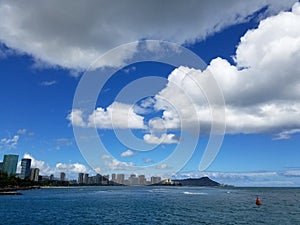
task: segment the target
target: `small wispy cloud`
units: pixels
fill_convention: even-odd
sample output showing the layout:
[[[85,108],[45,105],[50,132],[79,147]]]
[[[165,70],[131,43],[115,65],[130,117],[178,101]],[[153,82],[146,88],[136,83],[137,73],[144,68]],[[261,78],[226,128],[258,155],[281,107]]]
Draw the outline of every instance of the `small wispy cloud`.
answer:
[[[295,169],[291,170],[288,170],[280,172],[279,174],[283,176],[292,177],[300,177],[300,169]]]
[[[110,159],[111,157],[107,154],[103,154],[105,155],[102,155],[101,159]]]
[[[22,134],[22,135],[27,133],[27,129],[19,129],[17,132],[17,134]]]
[[[149,158],[145,158],[144,161],[146,163],[152,163],[153,161],[153,159]]]
[[[275,140],[284,140],[291,139],[294,134],[300,133],[300,129],[292,129],[290,130],[286,130],[275,135],[276,136],[272,139]]]
[[[168,168],[167,164],[163,163],[164,164],[160,164],[156,165],[156,168],[159,169],[164,169]]]
[[[128,149],[128,150],[125,151],[120,154],[121,157],[128,157],[133,155],[134,153],[134,152]]]
[[[136,70],[136,67],[134,66],[127,68],[123,70],[126,74],[130,74],[129,73]]]
[[[146,143],[153,144],[174,144],[178,143],[178,136],[177,138],[175,134],[167,134],[165,133],[158,137],[153,134],[145,134],[144,136],[144,140]]]
[[[59,138],[56,140],[58,144],[66,146],[71,146],[73,143],[72,139],[64,138]]]
[[[40,82],[40,85],[43,86],[52,86],[58,83],[56,82],[58,81],[53,80],[51,81],[44,81]]]
[[[66,147],[64,146],[68,147],[73,145],[73,141],[72,139],[64,138],[58,138],[57,140],[56,138],[56,141],[57,147],[55,148],[59,150],[61,147]]]
[[[24,129],[19,129],[17,132],[18,135],[24,135],[33,136],[34,134],[35,133],[27,130],[28,129],[22,128]]]
[[[3,138],[0,140],[0,144],[1,148],[12,149],[16,148],[17,145],[20,137],[18,136],[20,135],[15,135],[11,138]]]

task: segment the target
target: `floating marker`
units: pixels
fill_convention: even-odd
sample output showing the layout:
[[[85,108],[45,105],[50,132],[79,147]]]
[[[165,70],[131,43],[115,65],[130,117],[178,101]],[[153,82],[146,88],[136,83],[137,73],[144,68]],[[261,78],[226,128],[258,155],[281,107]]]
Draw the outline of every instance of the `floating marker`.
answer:
[[[256,205],[258,205],[258,206],[262,204],[260,199],[257,197],[256,200]]]

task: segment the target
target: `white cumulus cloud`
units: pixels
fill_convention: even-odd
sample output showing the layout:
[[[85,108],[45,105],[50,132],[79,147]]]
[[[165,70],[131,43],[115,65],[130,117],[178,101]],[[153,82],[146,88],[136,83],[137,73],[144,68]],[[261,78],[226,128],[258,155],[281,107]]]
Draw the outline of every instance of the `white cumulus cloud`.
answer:
[[[55,173],[64,172],[69,174],[84,173],[88,173],[90,171],[85,165],[78,163],[57,163],[54,169]]]
[[[77,109],[73,109],[69,115],[68,114],[67,118],[73,126],[78,126],[85,127],[86,125],[83,118],[83,112],[81,110]]]
[[[84,165],[79,163],[58,163],[54,166],[51,166],[46,162],[42,160],[38,160],[31,155],[27,153],[23,154],[23,158],[27,158],[31,159],[31,168],[37,168],[40,170],[39,174],[41,175],[50,176],[48,175],[53,174],[58,177],[61,172],[65,172],[66,173],[68,177],[76,177],[78,173],[91,173],[95,172],[91,170],[91,169]],[[95,171],[100,171],[100,168],[96,168]],[[19,163],[19,168],[20,166],[20,161]]]
[[[26,152],[23,156],[23,158],[26,158],[31,159],[31,168],[37,168],[41,171],[39,173],[42,175],[49,175],[52,171],[50,165],[44,161],[35,159],[33,156],[27,153]]]
[[[162,124],[168,128],[180,129],[181,122],[190,128],[200,120],[202,132],[205,132],[205,126],[211,122],[209,102],[205,104],[205,96],[196,84],[205,84],[207,76],[214,75],[223,92],[226,103],[226,132],[231,134],[242,133],[277,133],[287,130],[297,131],[300,126],[300,70],[298,64],[300,60],[300,18],[299,10],[300,4],[296,3],[291,12],[284,12],[261,21],[257,29],[250,30],[242,37],[235,56],[236,65],[231,65],[227,60],[220,58],[213,59],[207,69],[203,71],[185,67],[180,67],[174,70],[168,77],[169,82],[166,87],[155,96],[156,101],[155,106],[157,110],[163,110],[163,123],[151,123],[159,128]],[[213,89],[217,86],[208,86],[208,89]]]
[[[140,129],[145,129],[144,121],[143,117],[134,112],[133,106],[123,103],[115,102],[109,106],[105,109],[100,107],[93,111],[92,115],[89,115],[88,122],[88,127],[93,127],[107,129],[118,128],[123,129],[127,128]],[[78,116],[78,119],[71,123],[76,126],[80,126],[85,125],[82,116],[82,111],[79,115],[78,110],[74,110]],[[72,114],[74,111],[67,117],[71,118]],[[81,123],[77,123],[77,120],[81,121]]]
[[[132,162],[123,162],[116,159],[111,159],[113,160],[105,160],[105,162],[104,162],[108,169],[113,170],[118,170],[122,171],[127,170],[132,170],[135,166],[136,165]]]
[[[125,103],[115,102],[105,109],[97,108],[88,118],[88,122],[84,122],[83,113],[75,109],[68,117],[74,126],[93,126],[104,129],[119,128],[149,129],[151,131],[164,131],[160,138],[153,134],[144,134],[144,141],[154,144],[161,143],[178,143],[176,137],[172,134],[167,134],[165,130],[192,129],[200,122],[201,134],[209,134],[212,120],[211,106],[219,108],[218,104],[206,101],[208,94],[215,98],[214,92],[219,86],[223,94],[226,105],[224,112],[226,120],[226,133],[231,134],[246,133],[264,133],[281,134],[281,139],[293,134],[300,128],[300,70],[298,65],[300,60],[300,3],[295,3],[291,11],[281,12],[277,15],[268,17],[260,22],[258,27],[249,31],[241,38],[234,57],[236,64],[231,64],[225,59],[218,57],[212,60],[204,71],[182,66],[172,71],[168,78],[168,82],[165,88],[158,92],[154,97],[143,102],[142,107],[151,107],[155,110],[163,112],[161,118],[156,117],[149,120],[149,127],[144,124],[145,118],[138,114],[139,110]],[[218,84],[210,82],[209,77],[212,73]],[[221,116],[214,118],[216,124],[222,124]]]

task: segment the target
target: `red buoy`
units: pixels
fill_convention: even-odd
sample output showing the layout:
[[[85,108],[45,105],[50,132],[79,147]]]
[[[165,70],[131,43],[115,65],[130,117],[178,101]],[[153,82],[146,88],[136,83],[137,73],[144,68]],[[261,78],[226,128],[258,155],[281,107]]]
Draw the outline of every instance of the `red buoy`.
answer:
[[[258,206],[262,204],[260,199],[257,197],[256,200],[256,205],[258,205]]]

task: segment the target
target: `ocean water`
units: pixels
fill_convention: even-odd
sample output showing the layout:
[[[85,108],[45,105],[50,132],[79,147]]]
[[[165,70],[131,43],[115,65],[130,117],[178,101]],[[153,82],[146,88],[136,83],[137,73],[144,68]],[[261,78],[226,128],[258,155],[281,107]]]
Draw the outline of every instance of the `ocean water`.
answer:
[[[38,190],[22,191],[23,195],[17,196],[0,196],[0,224],[22,225],[29,224],[125,224],[238,224],[272,224],[276,225],[283,224],[300,224],[300,188],[214,188],[192,187],[77,187],[75,188],[47,188]],[[255,201],[258,195],[262,202],[262,206],[256,206]]]

